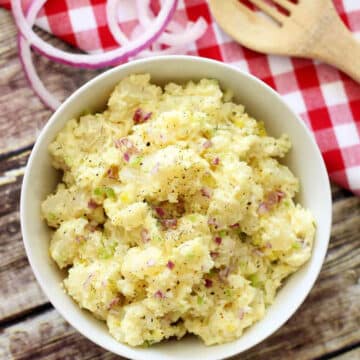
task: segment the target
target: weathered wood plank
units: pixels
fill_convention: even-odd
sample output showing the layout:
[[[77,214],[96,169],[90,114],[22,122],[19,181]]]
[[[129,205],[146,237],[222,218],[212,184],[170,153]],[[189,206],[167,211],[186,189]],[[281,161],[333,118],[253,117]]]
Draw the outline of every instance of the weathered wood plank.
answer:
[[[0,321],[5,321],[25,313],[40,305],[48,302],[36,281],[28,263],[22,241],[20,228],[19,209],[20,191],[22,178],[21,174],[28,157],[29,153],[28,151],[0,162],[0,182],[4,182],[0,189],[0,197],[2,205],[0,208]]]

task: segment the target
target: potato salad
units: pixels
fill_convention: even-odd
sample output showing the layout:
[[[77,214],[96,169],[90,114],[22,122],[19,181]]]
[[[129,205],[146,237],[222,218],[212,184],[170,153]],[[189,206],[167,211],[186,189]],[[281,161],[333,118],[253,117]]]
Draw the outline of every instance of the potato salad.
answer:
[[[285,279],[310,259],[315,231],[313,215],[293,199],[299,189],[299,181],[280,160],[290,150],[291,144],[286,133],[277,139],[268,135],[263,123],[249,116],[242,105],[232,102],[232,91],[223,91],[216,80],[205,79],[180,85],[172,82],[163,87],[152,84],[148,74],[135,74],[121,80],[112,93],[103,112],[83,115],[68,121],[49,147],[54,167],[62,171],[62,179],[55,191],[42,202],[42,216],[53,230],[50,246],[50,256],[66,274],[63,283],[64,289],[80,307],[90,311],[96,318],[105,321],[112,336],[119,341],[134,346],[149,346],[169,338],[179,339],[188,333],[197,335],[207,345],[220,344],[238,339],[246,328],[263,318]]]

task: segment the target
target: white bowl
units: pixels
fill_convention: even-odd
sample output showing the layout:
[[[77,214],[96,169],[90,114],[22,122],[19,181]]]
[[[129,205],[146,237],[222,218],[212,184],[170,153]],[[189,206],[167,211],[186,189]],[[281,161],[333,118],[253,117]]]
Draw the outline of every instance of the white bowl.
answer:
[[[320,271],[328,245],[331,223],[331,195],[328,177],[321,155],[312,135],[295,113],[290,109],[276,92],[256,78],[233,67],[214,61],[197,57],[181,56],[167,56],[131,62],[107,71],[88,82],[67,99],[52,116],[38,138],[29,159],[23,182],[21,197],[21,222],[23,238],[28,258],[37,279],[46,295],[54,306],[71,325],[93,342],[114,353],[134,359],[177,359],[200,358],[209,360],[226,358],[248,349],[266,338],[283,325],[301,304],[310,291]],[[276,136],[286,132],[290,137],[294,148],[286,158],[285,162],[301,181],[301,190],[298,199],[303,206],[310,209],[316,220],[317,230],[312,257],[303,268],[289,278],[279,292],[273,305],[268,309],[265,317],[260,321],[249,328],[240,339],[227,344],[207,347],[199,340],[194,337],[187,337],[180,341],[171,341],[144,349],[132,348],[118,342],[111,337],[104,323],[97,320],[88,312],[80,309],[62,289],[60,285],[64,275],[49,257],[49,229],[40,216],[40,204],[47,195],[54,190],[58,177],[57,172],[52,168],[48,151],[48,145],[68,120],[81,114],[84,109],[98,110],[103,109],[110,94],[116,84],[123,78],[133,73],[150,73],[153,81],[159,84],[164,84],[171,81],[180,82],[192,79],[211,78],[218,79],[222,87],[232,89],[236,100],[246,106],[246,110],[256,118],[264,121],[271,135]]]

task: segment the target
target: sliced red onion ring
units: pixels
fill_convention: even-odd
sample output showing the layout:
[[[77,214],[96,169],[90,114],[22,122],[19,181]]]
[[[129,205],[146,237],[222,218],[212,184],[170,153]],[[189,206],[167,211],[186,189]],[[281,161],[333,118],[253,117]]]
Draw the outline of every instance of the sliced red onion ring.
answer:
[[[194,23],[189,23],[186,29],[177,30],[176,33],[171,33],[163,32],[158,39],[159,43],[170,46],[180,46],[187,45],[195,41],[203,36],[208,26],[206,21],[202,16]],[[154,15],[150,8],[150,0],[136,0],[136,4],[138,15],[139,23],[145,28],[146,28],[152,25],[154,20]]]
[[[45,56],[57,62],[87,68],[99,68],[113,65],[122,61],[126,61],[129,57],[134,56],[151,45],[162,33],[171,19],[176,9],[178,0],[166,0],[163,5],[157,17],[148,30],[137,39],[117,49],[100,54],[75,54],[60,50],[41,39],[32,29],[36,16],[47,0],[35,0],[32,4],[32,8],[35,14],[32,20],[29,16],[29,22],[25,19],[21,5],[21,0],[11,0],[12,11],[18,28],[22,35],[25,37],[32,47]]]
[[[49,107],[50,109],[55,110],[61,105],[60,101],[46,89],[43,83],[39,77],[37,73],[32,60],[31,49],[29,43],[20,34],[17,39],[18,43],[18,48],[20,60],[27,79],[31,87],[38,96],[45,106]]]
[[[203,36],[206,31],[208,26],[207,23],[203,17],[199,17],[197,21],[193,23],[189,23],[186,28],[186,29],[180,32],[174,33],[163,32],[159,38],[158,41],[166,45],[173,46],[183,46],[193,42],[197,40]]]
[[[171,20],[166,30],[173,31],[171,34],[163,32],[157,41],[153,42],[151,50],[145,50],[137,54],[135,58],[144,58],[152,56],[170,55],[174,54],[185,53],[188,45],[201,37],[205,32],[207,28],[207,23],[203,18],[199,18],[196,23],[193,23],[185,29],[176,22]],[[106,8],[109,28],[114,38],[120,45],[124,45],[129,42],[129,38],[121,29],[118,23],[117,14],[117,8],[120,0],[108,0]],[[146,28],[152,24],[154,20],[154,16],[150,8],[150,1],[136,1],[138,16],[140,24],[136,26],[130,36],[130,40],[132,41],[139,37],[144,32]],[[165,49],[161,49],[161,44],[169,45],[170,47]],[[165,41],[162,41],[162,36],[165,35]]]
[[[60,106],[61,102],[49,92],[45,87],[43,83],[39,77],[34,66],[32,59],[31,52],[31,48],[27,40],[20,35],[19,34],[17,38],[19,55],[21,63],[27,79],[30,85],[34,91],[45,105],[53,110],[54,110]],[[34,21],[36,15],[33,8],[33,3],[31,3],[29,7],[26,11],[26,21]]]
[[[144,27],[146,27],[150,25],[153,20],[154,16],[150,8],[150,0],[136,0],[136,7],[140,24]]]
[[[117,11],[119,6],[120,1],[118,0],[107,0],[106,5],[106,15],[109,29],[112,35],[117,42],[118,44],[123,45],[127,44],[129,41],[128,37],[124,34],[120,27],[118,23],[118,15],[117,17],[118,12]]]

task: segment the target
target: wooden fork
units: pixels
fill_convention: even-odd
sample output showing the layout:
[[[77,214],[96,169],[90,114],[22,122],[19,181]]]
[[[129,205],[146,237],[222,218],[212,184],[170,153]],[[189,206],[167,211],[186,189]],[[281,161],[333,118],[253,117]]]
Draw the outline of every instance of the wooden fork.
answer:
[[[298,0],[298,3],[294,3],[289,0],[273,0],[271,1],[279,7],[271,6],[266,0],[247,0],[267,16],[263,16],[244,5],[238,0],[210,0],[210,7],[214,16],[221,27],[231,36],[240,43],[249,48],[263,53],[267,53],[296,56],[321,60],[338,68],[360,83],[360,44],[342,22],[338,16],[331,0]],[[278,11],[280,6],[284,11]]]

